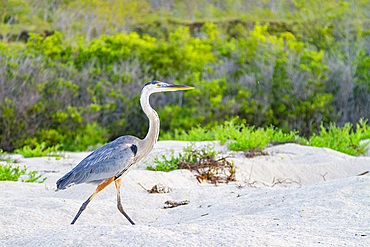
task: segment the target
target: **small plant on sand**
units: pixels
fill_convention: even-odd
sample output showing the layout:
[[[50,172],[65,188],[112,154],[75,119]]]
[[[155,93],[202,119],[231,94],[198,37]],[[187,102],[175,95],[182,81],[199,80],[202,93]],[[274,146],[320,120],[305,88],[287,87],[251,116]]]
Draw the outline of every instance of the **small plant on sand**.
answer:
[[[157,156],[153,162],[157,164],[155,168],[151,166],[146,167],[149,170],[164,171],[168,172],[169,171],[180,169],[188,169],[191,171],[197,172],[195,176],[200,183],[205,180],[216,185],[219,183],[227,183],[230,181],[235,181],[235,167],[233,163],[228,161],[225,157],[215,159],[216,153],[210,146],[205,146],[200,150],[196,150],[191,146],[184,148],[184,154],[179,154],[176,158],[172,149],[171,154],[171,159],[167,159],[163,154],[161,161]]]
[[[13,166],[12,162],[8,157],[6,161],[8,163],[5,165],[0,164],[0,181],[18,181],[22,175],[26,175],[29,177],[26,180],[22,179],[22,182],[35,182],[42,183],[47,179],[46,177],[42,178],[41,179],[42,175],[40,175],[35,171],[27,172],[27,169],[25,165],[23,169],[18,166]]]
[[[38,157],[46,156],[59,157],[63,157],[63,154],[59,151],[60,147],[60,145],[58,145],[50,147],[45,148],[45,144],[44,142],[40,144],[39,144],[34,148],[29,147],[31,146],[25,146],[21,149],[16,149],[14,152],[14,153],[23,155],[25,157],[23,158]]]
[[[161,156],[161,158],[157,157],[155,157],[154,162],[156,165],[155,167],[151,166],[147,166],[147,168],[148,170],[159,171],[169,172],[178,169],[177,164],[184,159],[183,154],[180,153],[178,156],[174,156],[174,151],[175,150],[171,149],[171,158],[169,159],[164,155]]]
[[[166,156],[167,155],[161,155],[161,157],[155,157],[154,162],[156,165],[155,167],[151,166],[147,166],[148,171],[149,170],[160,171],[168,172],[179,169],[178,165],[182,162],[185,161],[192,161],[198,158],[196,156],[191,154],[194,152],[192,145],[184,148],[184,153],[180,153],[176,156],[174,155],[174,151],[173,149],[169,150],[171,151],[171,156],[169,160]],[[215,155],[215,151],[213,151],[211,147],[207,146],[201,150],[203,156],[210,157]]]

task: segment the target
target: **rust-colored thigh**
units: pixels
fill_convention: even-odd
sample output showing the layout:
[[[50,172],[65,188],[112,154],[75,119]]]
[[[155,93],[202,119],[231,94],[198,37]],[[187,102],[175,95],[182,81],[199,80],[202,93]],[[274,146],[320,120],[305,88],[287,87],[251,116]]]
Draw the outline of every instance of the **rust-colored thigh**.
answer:
[[[116,180],[115,181],[115,185],[117,190],[119,191],[121,186],[121,178],[120,178]]]
[[[106,187],[111,183],[114,181],[114,177],[113,177],[108,180],[104,182],[97,187],[95,192],[97,193],[104,189]]]

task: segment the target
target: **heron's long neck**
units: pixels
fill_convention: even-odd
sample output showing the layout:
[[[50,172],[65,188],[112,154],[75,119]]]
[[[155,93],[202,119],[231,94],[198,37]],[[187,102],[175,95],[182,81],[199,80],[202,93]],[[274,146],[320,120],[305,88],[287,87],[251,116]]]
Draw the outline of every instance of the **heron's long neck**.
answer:
[[[160,125],[160,121],[157,113],[150,105],[149,100],[150,94],[145,92],[143,92],[141,96],[140,101],[142,108],[144,112],[147,116],[149,120],[149,128],[148,132],[146,136],[142,141],[143,146],[144,150],[145,156],[151,151],[154,145],[157,141],[159,135]]]

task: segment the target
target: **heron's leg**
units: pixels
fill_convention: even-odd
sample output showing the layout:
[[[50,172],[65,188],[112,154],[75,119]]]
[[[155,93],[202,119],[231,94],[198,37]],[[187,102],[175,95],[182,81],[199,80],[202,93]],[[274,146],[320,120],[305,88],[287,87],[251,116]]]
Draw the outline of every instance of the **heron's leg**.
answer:
[[[114,181],[114,177],[112,177],[112,178],[107,181],[106,181],[99,185],[95,191],[82,205],[77,214],[71,223],[72,224],[74,224],[78,218],[81,214],[84,209],[85,211],[85,209],[88,204],[96,195],[99,192],[109,185],[111,183]]]
[[[117,191],[117,205],[118,209],[127,219],[132,225],[136,225],[135,224],[131,219],[126,213],[123,209],[121,202],[120,191],[121,183],[121,179],[117,179],[116,181],[115,179],[115,184]]]

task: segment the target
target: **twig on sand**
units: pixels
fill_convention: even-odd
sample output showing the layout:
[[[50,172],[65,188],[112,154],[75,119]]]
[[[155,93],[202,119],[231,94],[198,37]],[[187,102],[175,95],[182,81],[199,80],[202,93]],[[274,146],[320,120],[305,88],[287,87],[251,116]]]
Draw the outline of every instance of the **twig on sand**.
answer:
[[[149,193],[168,193],[173,190],[172,189],[164,185],[160,184],[154,185],[150,190],[145,188],[144,186],[139,183],[138,183],[141,187]]]
[[[277,179],[274,177],[272,181],[271,185],[269,185],[263,182],[255,180],[252,181],[251,179],[253,170],[253,166],[252,164],[251,169],[249,175],[248,181],[244,181],[244,185],[239,184],[236,188],[241,189],[247,186],[249,187],[256,188],[257,188],[257,185],[262,185],[266,187],[273,187],[280,184],[297,184],[301,187],[301,183],[288,178],[282,179]],[[324,176],[326,175],[325,173]]]
[[[299,184],[297,185],[301,186],[301,183],[298,182],[288,178],[282,180],[280,179],[275,179],[275,178],[274,176],[271,187],[274,187],[275,185],[282,184]]]
[[[165,204],[166,204],[163,208],[165,209],[177,207],[182,205],[186,205],[189,204],[189,201],[187,200],[179,202],[171,201],[166,201]]]
[[[366,171],[362,173],[357,175],[357,176],[361,176],[365,175],[369,173],[369,171]]]
[[[236,171],[234,163],[227,160],[228,157],[223,157],[215,160],[214,154],[208,155],[204,154],[199,151],[191,151],[192,159],[182,161],[177,164],[178,169],[187,169],[191,171],[195,171],[197,173],[195,176],[199,183],[200,183],[204,180],[208,181],[213,184],[217,186],[218,183],[227,183],[231,181],[236,181],[235,175]]]
[[[327,171],[326,173],[322,175],[321,173],[320,176],[322,176],[324,181],[326,181],[326,180],[325,176],[329,173]]]

